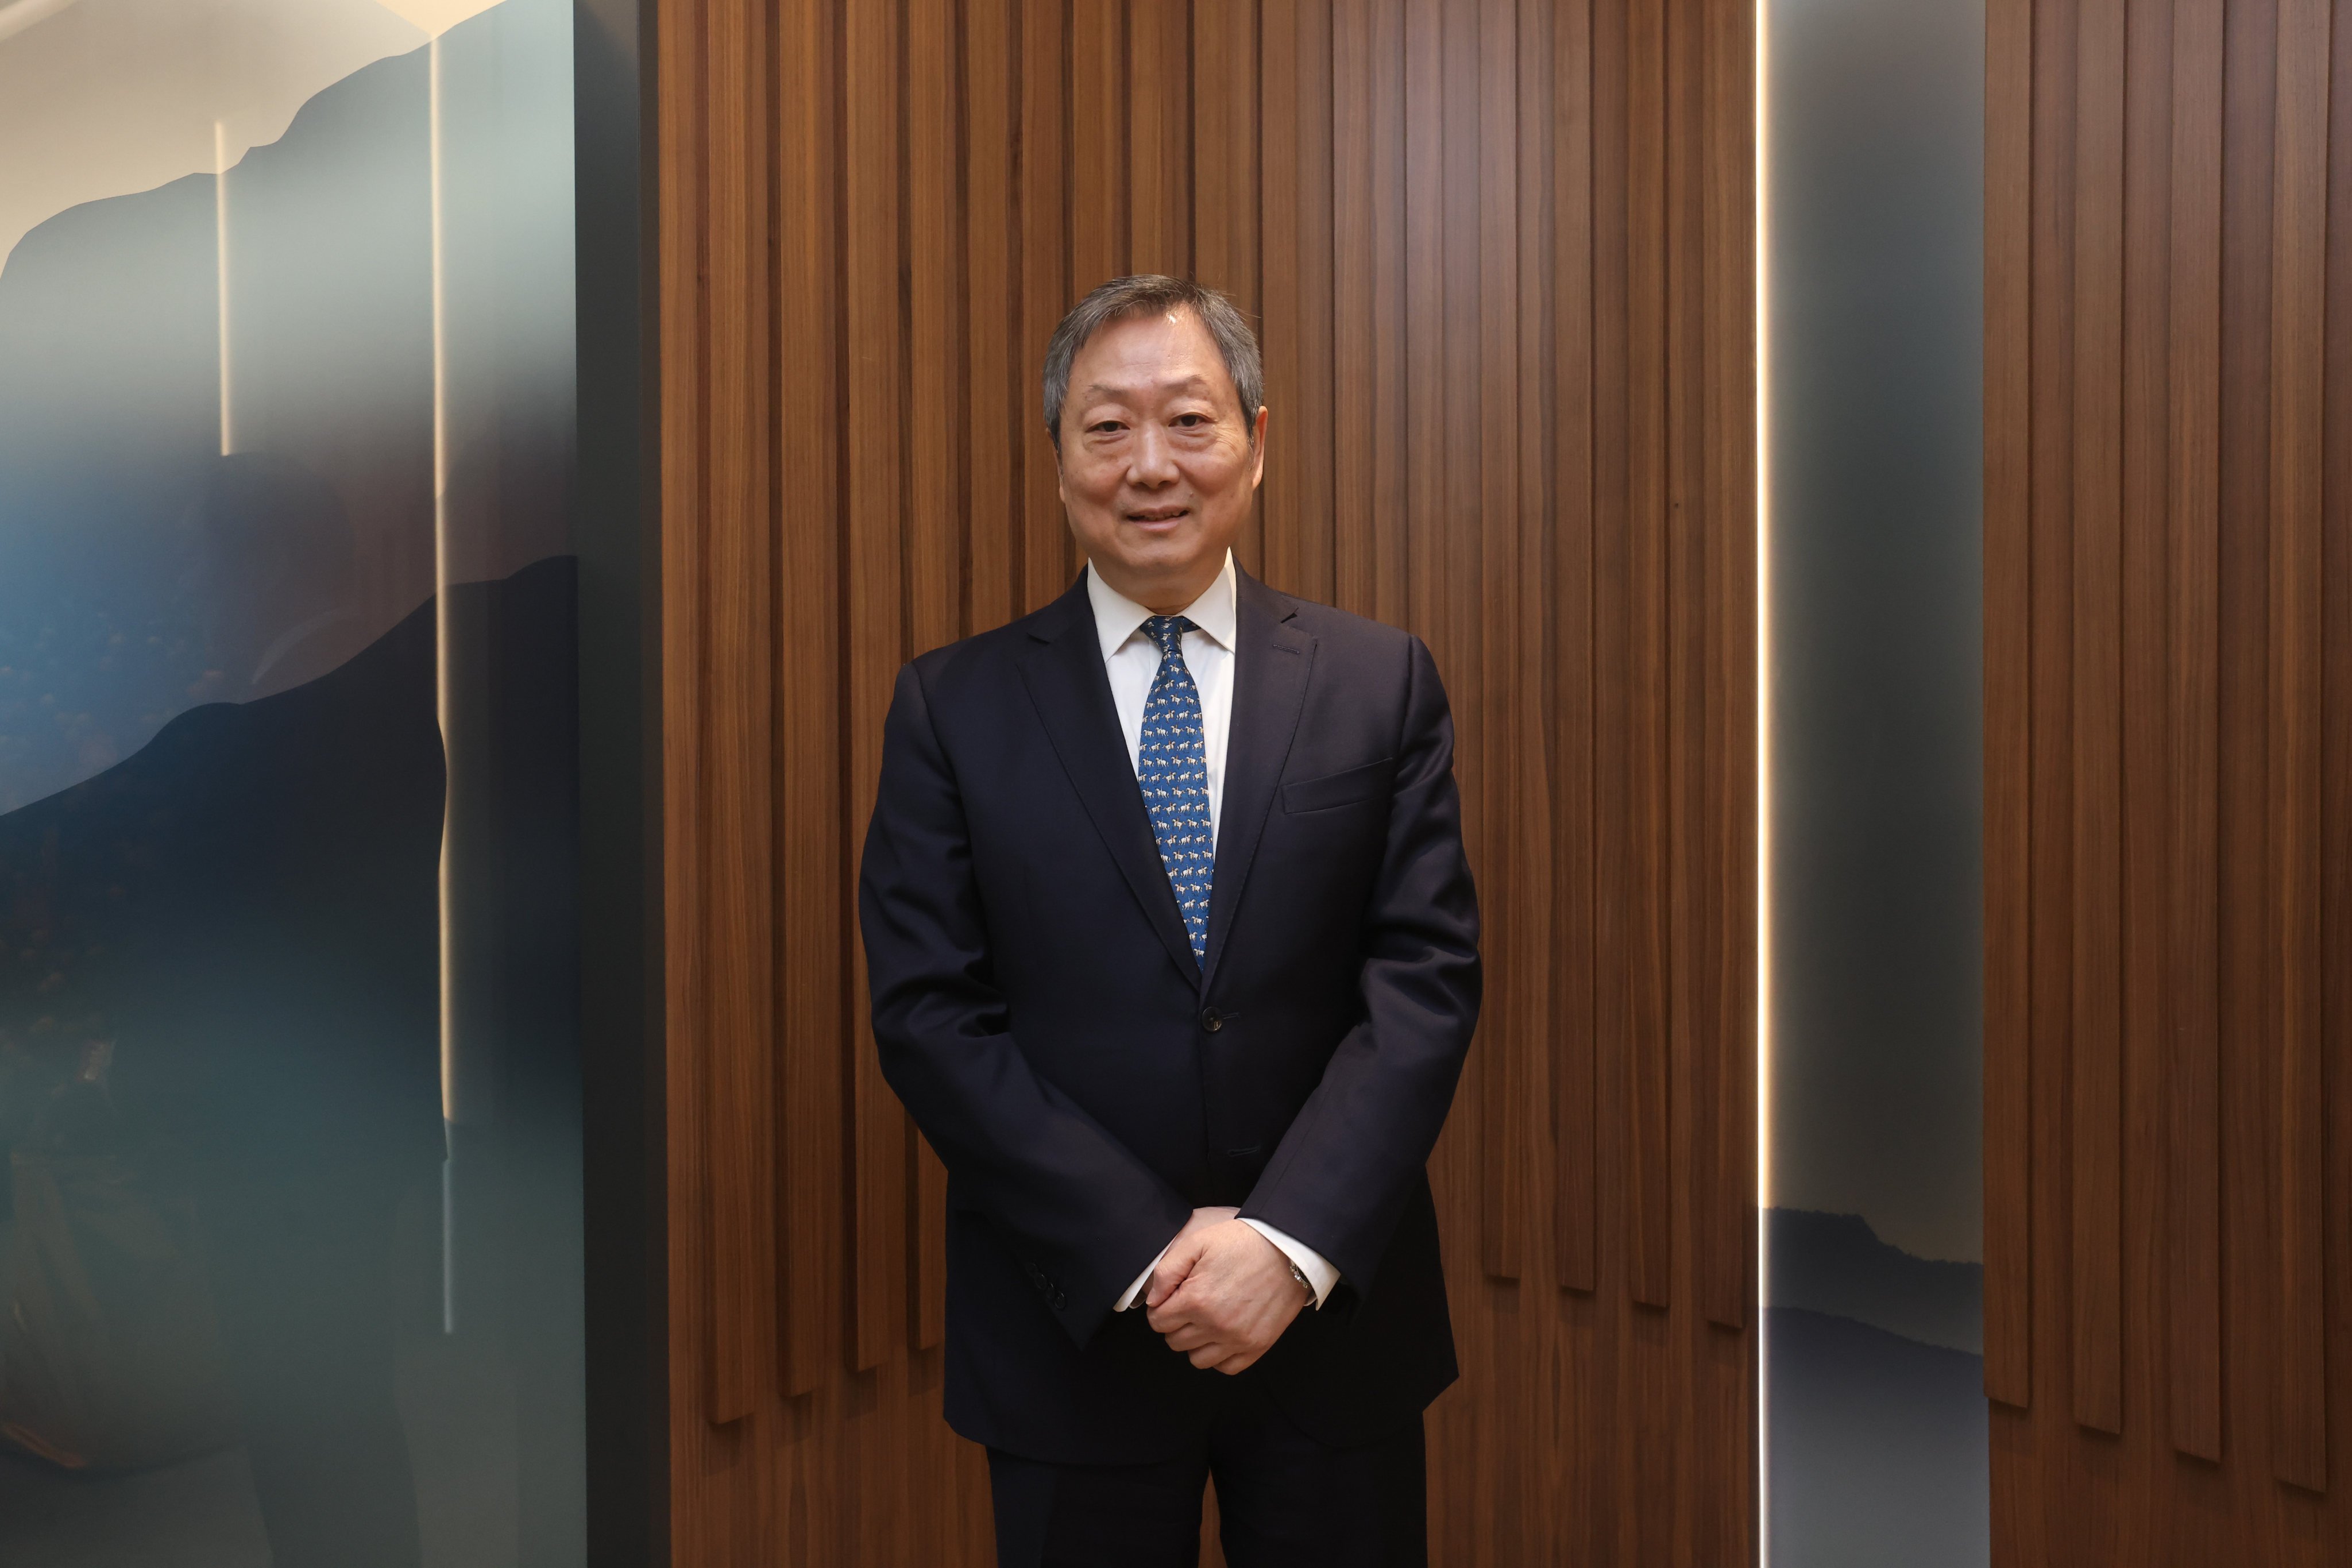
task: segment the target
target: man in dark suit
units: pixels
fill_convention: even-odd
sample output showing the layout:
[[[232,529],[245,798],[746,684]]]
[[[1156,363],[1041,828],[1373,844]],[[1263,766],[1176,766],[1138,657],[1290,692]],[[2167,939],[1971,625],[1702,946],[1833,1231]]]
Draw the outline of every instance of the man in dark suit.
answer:
[[[1077,584],[1042,612],[915,659],[898,676],[862,874],[860,909],[883,1070],[950,1171],[946,1416],[990,1451],[1000,1563],[1143,1568],[1195,1562],[1203,1484],[1214,1476],[1227,1556],[1235,1566],[1425,1563],[1423,1410],[1456,1375],[1426,1162],[1448,1110],[1478,1009],[1477,914],[1460,837],[1448,708],[1428,650],[1409,634],[1274,592],[1234,568],[1230,552],[1262,476],[1265,422],[1258,348],[1243,316],[1219,294],[1167,278],[1132,277],[1099,287],[1065,318],[1047,350],[1044,405],[1071,527],[1090,563]]]

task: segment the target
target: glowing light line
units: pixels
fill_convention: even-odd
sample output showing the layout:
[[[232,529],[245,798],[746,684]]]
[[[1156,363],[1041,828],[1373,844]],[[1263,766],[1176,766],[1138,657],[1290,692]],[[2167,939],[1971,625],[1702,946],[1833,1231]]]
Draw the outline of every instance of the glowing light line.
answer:
[[[1757,1347],[1758,1563],[1769,1566],[1770,1556],[1769,1288],[1769,1215],[1771,1205],[1773,948],[1770,918],[1773,875],[1771,764],[1773,731],[1770,539],[1771,452],[1770,433],[1771,302],[1769,206],[1769,49],[1770,0],[1757,0],[1752,13],[1754,272],[1756,505],[1755,604],[1757,864],[1755,868],[1757,1168]]]

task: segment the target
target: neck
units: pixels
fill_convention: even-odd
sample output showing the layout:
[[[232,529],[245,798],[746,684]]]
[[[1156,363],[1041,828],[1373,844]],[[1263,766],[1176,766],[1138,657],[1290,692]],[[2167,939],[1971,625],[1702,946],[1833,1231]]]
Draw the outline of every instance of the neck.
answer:
[[[1116,567],[1107,572],[1099,562],[1091,561],[1094,569],[1108,587],[1157,616],[1177,615],[1188,609],[1209,589],[1224,569],[1224,558],[1222,552],[1203,575],[1173,582],[1157,579],[1147,582],[1127,581]]]

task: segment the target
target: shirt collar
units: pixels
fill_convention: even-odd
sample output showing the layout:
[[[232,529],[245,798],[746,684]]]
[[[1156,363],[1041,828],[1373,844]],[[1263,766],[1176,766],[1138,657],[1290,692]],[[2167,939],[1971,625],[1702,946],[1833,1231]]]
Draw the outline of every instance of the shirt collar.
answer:
[[[1133,637],[1152,613],[1106,584],[1089,562],[1085,578],[1103,657],[1108,659]],[[1236,569],[1229,549],[1222,571],[1205,592],[1181,614],[1228,652],[1234,649],[1237,630],[1237,595]]]

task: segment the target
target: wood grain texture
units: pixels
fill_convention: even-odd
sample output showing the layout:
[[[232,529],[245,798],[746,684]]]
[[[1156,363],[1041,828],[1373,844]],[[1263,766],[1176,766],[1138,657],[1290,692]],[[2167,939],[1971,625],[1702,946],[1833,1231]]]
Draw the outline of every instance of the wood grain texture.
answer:
[[[663,449],[688,458],[663,465],[662,610],[667,655],[663,663],[663,790],[665,802],[693,801],[694,811],[666,810],[663,828],[665,899],[673,937],[683,938],[665,965],[669,1105],[684,1109],[692,1166],[671,1173],[672,1207],[687,1211],[693,1224],[669,1226],[671,1279],[694,1279],[686,1352],[671,1380],[700,1386],[696,1416],[726,1422],[747,1410],[751,1393],[740,1387],[740,1367],[724,1366],[716,1346],[722,1311],[710,1300],[709,1189],[705,1055],[708,1037],[701,790],[706,706],[699,654],[704,619],[700,558],[705,533],[705,296],[702,287],[707,197],[701,10],[689,0],[675,11],[683,26],[677,46],[660,54],[659,142],[662,150],[660,267],[667,280],[659,309],[665,342],[677,345],[661,364]]]
[[[797,0],[776,13],[778,208],[777,218],[777,518],[778,536],[775,868],[781,888],[828,891],[779,900],[778,1031],[782,1174],[779,1214],[783,1298],[780,1392],[791,1396],[819,1389],[839,1361],[846,1248],[843,1124],[845,949],[837,898],[843,862],[840,684],[838,422],[842,377],[835,189],[837,74],[832,19],[818,0]]]
[[[1630,7],[1624,22],[1625,171],[1622,186],[1624,200],[1625,375],[1624,626],[1622,853],[1625,858],[1623,994],[1633,1156],[1627,1188],[1633,1295],[1646,1306],[1665,1306],[1671,1299],[1672,1233],[1669,890],[1671,856],[1668,493],[1672,479],[1668,426],[1666,6]]]
[[[1986,690],[1984,808],[1985,947],[1985,1376],[1987,1396],[2022,1408],[2032,1394],[2030,1149],[2031,1037],[2031,584],[2032,406],[2030,300],[2032,279],[2032,0],[1987,0],[1985,281],[1984,679]]]
[[[2075,135],[2073,461],[2073,905],[2070,1136],[2072,1190],[2070,1237],[2074,1409],[2077,1421],[2100,1431],[2121,1430],[2122,1079],[2121,665],[2124,44],[2124,0],[2079,0]]]
[[[2352,1513],[2332,1432],[2352,1409],[2352,1105],[2344,1060],[2352,979],[2340,954],[2352,793],[2333,772],[2350,745],[2352,571],[2342,547],[2352,523],[2352,50],[2328,0],[2040,0],[1996,4],[1988,57],[1987,523],[1987,1326],[1995,1563],[2190,1566],[2236,1561],[2305,1568],[2352,1559]]]
[[[2321,1071],[2320,905],[2321,503],[2330,15],[2326,0],[2280,0],[2273,232],[2269,758],[2273,928],[2273,1005],[2278,1068],[2278,1401],[2273,1467],[2280,1479],[2315,1490],[2326,1488],[2326,1310],[2324,1289],[2324,1082]]]
[[[1706,1110],[1699,1158],[1697,1236],[1700,1309],[1710,1322],[1731,1330],[1746,1326],[1757,1291],[1748,1240],[1756,1223],[1757,946],[1759,722],[1756,697],[1758,470],[1756,448],[1758,363],[1752,296],[1755,275],[1755,128],[1745,85],[1754,80],[1757,14],[1731,0],[1709,0],[1702,14],[1703,236],[1704,475],[1706,540],[1704,827],[1708,849],[1704,874],[1693,892],[1710,946],[1704,981],[1712,990],[1695,1075]]]
[[[2177,1449],[2216,1463],[2222,1458],[2222,1359],[2219,1038],[2218,639],[2222,51],[2222,0],[2182,0],[2174,12],[2169,349],[2170,611],[2168,772],[2171,824],[2168,889],[2170,1056],[2163,1068],[2168,1102],[2168,1412]]]
[[[705,613],[712,647],[751,649],[751,658],[712,660],[706,670],[704,752],[706,1016],[711,1041],[770,1037],[774,994],[772,698],[772,604],[769,348],[767,47],[762,9],[736,0],[711,0],[708,86],[707,308],[713,320],[740,322],[740,330],[713,334],[708,345],[704,535],[709,561]],[[713,1049],[706,1078],[711,1166],[714,1415],[731,1420],[751,1409],[768,1369],[773,1310],[775,1219],[772,1055]]]
[[[693,0],[663,12],[666,599],[674,1272],[674,1417],[675,1561],[978,1564],[991,1560],[984,1462],[940,1423],[942,1177],[876,1070],[851,894],[891,679],[906,657],[1042,605],[1075,573],[1034,383],[1047,333],[1076,295],[1120,269],[1160,266],[1223,286],[1261,321],[1272,413],[1266,486],[1241,555],[1276,587],[1390,619],[1431,646],[1453,699],[1467,835],[1487,917],[1488,1003],[1455,1116],[1433,1159],[1464,1380],[1430,1415],[1433,1560],[1448,1564],[1595,1560],[1700,1567],[1752,1557],[1753,1190],[1754,505],[1750,16],[1732,0],[1663,0],[1595,10],[1581,0],[909,0],[871,8],[826,0]]]
[[[1527,946],[1529,870],[1542,846],[1519,790],[1522,755],[1540,753],[1538,745],[1514,746],[1523,659],[1518,466],[1521,455],[1519,364],[1518,103],[1517,14],[1510,0],[1482,0],[1476,20],[1475,125],[1460,127],[1475,150],[1476,398],[1464,412],[1476,433],[1476,497],[1458,521],[1475,530],[1478,552],[1475,576],[1464,574],[1474,604],[1463,618],[1477,625],[1477,772],[1482,776],[1485,881],[1482,903],[1486,944],[1509,979],[1483,1014],[1490,1034],[1511,1044],[1486,1054],[1480,1082],[1483,1131],[1479,1203],[1483,1267],[1490,1278],[1517,1280],[1526,1270],[1528,1058],[1517,1045],[1542,1013],[1530,987],[1543,968]]]
[[[905,629],[911,648],[929,648],[957,639],[965,627],[964,468],[959,445],[969,426],[961,417],[966,331],[958,287],[963,267],[958,171],[959,68],[953,0],[907,0],[905,195],[903,221],[907,249],[907,323],[901,373],[909,415],[906,467]],[[909,1267],[911,1343],[919,1350],[940,1345],[944,1338],[946,1172],[929,1142],[910,1132],[914,1214]]]
[[[2120,807],[2120,1154],[2123,1309],[2116,1355],[2119,1375],[2126,1347],[2156,1344],[2163,1334],[2160,1226],[2147,1221],[2165,1213],[2160,1181],[2129,1185],[2129,1172],[2161,1172],[2167,1141],[2165,1092],[2169,810],[2167,599],[2168,578],[2168,375],[2171,15],[2169,6],[2137,5],[2127,9],[2125,79],[2157,85],[2157,90],[2127,91],[2124,136],[2123,384],[2121,403],[2120,654],[2122,787]],[[2126,1518],[2120,1539],[2138,1551],[2148,1521]]]
[[[878,779],[882,724],[897,670],[906,656],[906,374],[902,298],[904,158],[901,96],[906,90],[900,18],[894,6],[850,5],[843,11],[843,274],[846,373],[843,423],[845,563],[846,843],[860,846]],[[851,981],[853,1365],[863,1372],[888,1360],[905,1325],[908,1123],[903,1109],[883,1081],[872,1040],[862,948],[854,942]]]
[[[1587,0],[1572,0],[1551,13],[1550,282],[1552,341],[1549,386],[1555,417],[1552,465],[1550,716],[1552,724],[1553,989],[1551,1011],[1552,1132],[1555,1150],[1555,1277],[1561,1288],[1591,1292],[1597,1282],[1597,1116],[1595,694],[1594,262],[1591,19]]]

